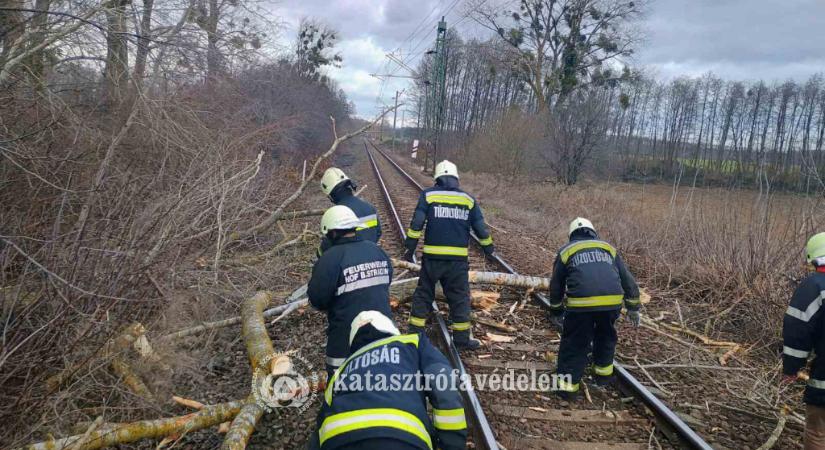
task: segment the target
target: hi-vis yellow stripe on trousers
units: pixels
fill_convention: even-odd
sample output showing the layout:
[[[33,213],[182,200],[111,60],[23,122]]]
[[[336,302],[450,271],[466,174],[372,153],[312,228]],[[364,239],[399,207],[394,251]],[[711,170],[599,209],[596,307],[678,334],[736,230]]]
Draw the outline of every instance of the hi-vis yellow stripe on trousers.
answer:
[[[567,304],[568,308],[573,308],[609,306],[621,305],[623,300],[624,295],[618,294],[620,295],[610,295],[587,297],[574,298],[568,297],[567,300]]]
[[[438,255],[461,256],[468,256],[468,249],[465,247],[437,246],[431,245],[424,245],[423,250],[424,254]]]
[[[593,370],[596,375],[603,376],[610,376],[613,374],[614,368],[613,364],[610,364],[606,366],[599,366],[594,364],[593,366]]]
[[[319,438],[321,446],[329,439],[345,433],[369,428],[382,427],[392,428],[404,431],[414,435],[426,443],[428,448],[432,449],[432,444],[430,436],[424,424],[414,415],[402,410],[390,408],[375,408],[358,410],[332,415],[324,420],[319,430]]]

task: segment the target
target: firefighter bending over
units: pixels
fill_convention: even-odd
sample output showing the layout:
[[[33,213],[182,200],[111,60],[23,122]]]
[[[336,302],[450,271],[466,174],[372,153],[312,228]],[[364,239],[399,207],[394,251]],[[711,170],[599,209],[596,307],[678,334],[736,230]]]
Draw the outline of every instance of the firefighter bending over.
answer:
[[[557,371],[561,377],[569,376],[569,382],[561,382],[557,394],[566,399],[575,399],[588,361],[588,351],[592,347],[594,380],[598,386],[607,386],[613,379],[613,362],[617,335],[615,324],[623,305],[627,308],[630,321],[635,326],[639,325],[639,288],[615,248],[606,242],[600,240],[591,222],[583,218],[576,218],[569,226],[569,243],[560,249],[556,256],[550,288],[552,321],[562,328]],[[563,299],[566,292],[566,309]]]
[[[326,170],[322,177],[320,185],[322,191],[334,204],[349,207],[356,215],[360,223],[356,230],[357,235],[363,239],[377,244],[381,236],[381,225],[375,208],[368,202],[355,195],[356,185],[341,169],[333,167]],[[318,257],[332,245],[329,239],[323,238],[317,253]]]
[[[313,268],[307,291],[309,302],[316,308],[327,313],[328,324],[327,331],[326,360],[328,375],[341,365],[349,353],[347,338],[349,334],[351,321],[361,312],[367,310],[376,310],[388,315],[392,314],[389,303],[389,287],[392,277],[392,267],[390,257],[374,243],[358,236],[355,231],[361,222],[353,212],[345,206],[336,205],[328,209],[323,216],[321,222],[321,230],[325,237],[329,239],[331,245],[316,262]]]

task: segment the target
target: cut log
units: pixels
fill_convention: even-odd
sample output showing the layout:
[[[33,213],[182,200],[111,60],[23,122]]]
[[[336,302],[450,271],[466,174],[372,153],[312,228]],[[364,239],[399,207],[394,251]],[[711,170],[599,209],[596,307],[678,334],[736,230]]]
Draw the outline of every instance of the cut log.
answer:
[[[488,284],[518,287],[543,290],[548,290],[550,285],[550,278],[511,274],[495,272],[469,271],[469,283]],[[393,259],[393,265],[397,267],[415,271],[420,271],[420,265],[407,262],[401,260]]]
[[[94,450],[116,445],[130,443],[145,439],[157,439],[176,434],[183,434],[213,426],[232,419],[238,414],[245,403],[244,399],[205,407],[201,411],[192,414],[161,419],[140,421],[126,424],[119,424],[113,427],[103,426],[85,436],[85,442],[83,434],[55,440],[53,439],[23,447],[19,450]],[[77,443],[82,443],[78,448]]]

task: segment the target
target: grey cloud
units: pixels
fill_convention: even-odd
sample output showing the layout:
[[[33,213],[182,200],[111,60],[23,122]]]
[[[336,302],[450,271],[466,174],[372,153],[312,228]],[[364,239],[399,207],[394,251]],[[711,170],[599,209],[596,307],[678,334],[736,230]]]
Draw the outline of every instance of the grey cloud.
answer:
[[[651,8],[643,25],[647,38],[634,59],[634,63],[648,67],[661,76],[670,78],[682,75],[699,75],[710,70],[725,78],[780,80],[788,78],[804,79],[814,73],[825,71],[825,52],[821,49],[825,38],[825,0],[651,0]],[[283,33],[285,38],[291,38],[301,17],[315,17],[333,26],[340,34],[339,48],[344,59],[344,67],[330,72],[356,105],[359,114],[363,117],[371,116],[380,109],[380,102],[390,102],[395,90],[404,88],[409,82],[403,79],[392,79],[383,84],[368,78],[369,73],[398,70],[382,56],[401,47],[403,56],[419,42],[418,51],[426,48],[434,37],[433,27],[443,9],[452,4],[452,0],[283,0],[271,7],[293,27]],[[463,13],[464,5],[462,0],[447,17],[448,24],[454,23]],[[478,32],[467,19],[461,26],[461,33]],[[423,20],[424,26],[410,42],[405,41]]]
[[[814,69],[822,60],[822,43],[825,38],[825,1],[810,0],[654,0],[646,25],[649,37],[638,57],[642,63],[657,66],[668,64],[697,68],[715,66],[733,69],[730,73],[747,72],[752,77],[762,77],[756,70],[763,70],[775,76],[797,76],[797,71],[803,66]],[[789,70],[783,75],[783,67]]]

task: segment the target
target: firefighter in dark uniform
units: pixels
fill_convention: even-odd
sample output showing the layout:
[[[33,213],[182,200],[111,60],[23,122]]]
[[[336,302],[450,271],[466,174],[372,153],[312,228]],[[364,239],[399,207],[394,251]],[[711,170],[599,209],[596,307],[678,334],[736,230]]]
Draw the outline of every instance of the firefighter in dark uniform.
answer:
[[[825,353],[825,313],[822,306],[825,301],[825,233],[819,233],[810,238],[806,247],[807,262],[815,269],[795,290],[784,318],[783,331],[783,386],[792,383],[799,378],[798,374],[807,364],[809,357],[813,357],[810,373],[803,400],[806,404],[806,421],[804,439],[804,450],[825,449],[825,362],[822,357]]]
[[[348,338],[351,321],[361,312],[367,310],[376,310],[388,315],[392,314],[389,303],[389,287],[392,277],[392,267],[390,257],[373,242],[363,239],[356,234],[356,230],[361,222],[351,210],[344,206],[337,205],[328,209],[322,217],[321,226],[322,233],[330,240],[331,247],[321,255],[314,265],[307,290],[309,302],[316,308],[327,313],[328,321],[326,355],[327,372],[331,374],[342,363],[349,353]]]
[[[623,305],[628,309],[628,317],[634,326],[639,326],[639,288],[614,247],[599,239],[591,222],[583,218],[578,218],[571,222],[569,229],[569,243],[560,249],[556,257],[550,287],[551,314],[553,322],[562,328],[557,371],[561,378],[556,393],[564,398],[575,399],[588,359],[588,352],[592,345],[594,379],[599,387],[611,383],[613,376],[613,362],[617,335],[615,324]],[[566,292],[566,312],[564,297]],[[564,376],[569,376],[566,382]]]
[[[475,198],[459,189],[459,179],[456,165],[446,160],[437,164],[434,176],[436,184],[421,193],[407,234],[405,259],[411,262],[426,221],[426,231],[424,236],[423,259],[417,287],[414,293],[409,322],[411,332],[423,331],[435,294],[435,283],[440,282],[450,307],[450,316],[454,342],[458,348],[476,349],[481,343],[472,338],[470,316],[470,295],[468,279],[468,248],[471,228],[480,240],[486,256],[492,257],[494,250],[492,238],[485,224],[481,209]]]
[[[360,224],[356,229],[357,233],[362,239],[378,243],[381,236],[381,228],[376,209],[369,203],[355,195],[356,185],[341,169],[333,167],[326,170],[321,180],[321,189],[335,205],[342,205],[351,209],[359,219]],[[331,246],[331,242],[324,237],[317,252],[319,256]]]
[[[318,421],[317,442],[323,450],[339,449],[384,450],[430,450],[434,449],[455,450],[466,448],[467,426],[459,390],[460,382],[443,354],[433,346],[424,334],[402,335],[387,316],[377,311],[363,311],[352,321],[349,338],[351,354],[333,376],[326,388]],[[436,381],[435,376],[452,377],[449,382]],[[427,399],[432,407],[432,419],[428,413]]]

